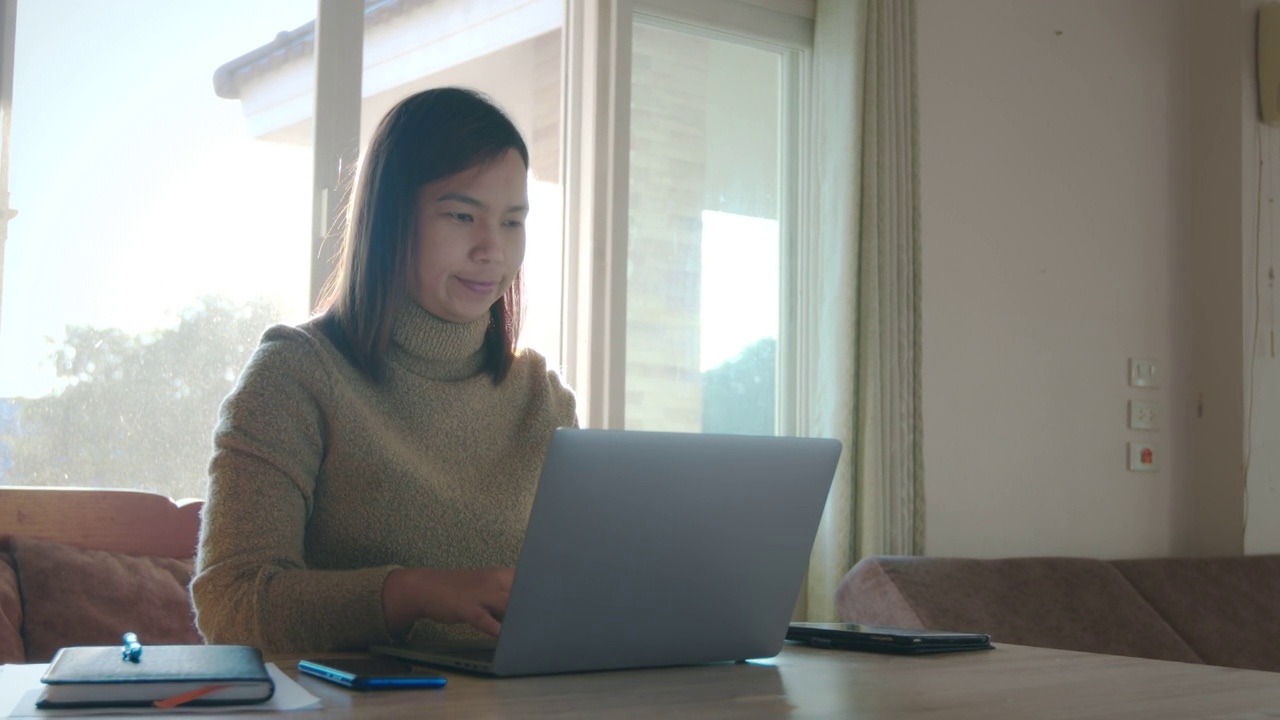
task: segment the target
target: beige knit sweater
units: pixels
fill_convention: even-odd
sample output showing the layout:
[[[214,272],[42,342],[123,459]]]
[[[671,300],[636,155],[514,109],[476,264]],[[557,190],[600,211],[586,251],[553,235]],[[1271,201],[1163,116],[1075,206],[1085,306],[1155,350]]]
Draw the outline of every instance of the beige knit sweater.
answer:
[[[210,642],[252,645],[271,652],[303,652],[361,648],[390,641],[382,610],[381,589],[386,575],[396,567],[468,568],[511,567],[516,563],[547,444],[555,427],[576,424],[574,398],[536,352],[522,351],[501,385],[481,370],[481,347],[487,319],[464,325],[444,322],[411,302],[395,317],[387,380],[376,385],[359,373],[324,335],[317,319],[297,327],[271,327],[223,405],[216,431],[196,571],[191,587],[199,629]],[[470,629],[421,621],[413,629],[412,640],[471,635]]]

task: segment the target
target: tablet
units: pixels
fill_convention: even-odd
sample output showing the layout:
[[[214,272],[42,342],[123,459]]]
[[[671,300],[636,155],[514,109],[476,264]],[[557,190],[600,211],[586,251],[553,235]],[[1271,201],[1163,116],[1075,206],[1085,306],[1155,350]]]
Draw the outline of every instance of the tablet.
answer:
[[[815,647],[906,654],[925,654],[992,649],[989,635],[982,633],[941,631],[921,629],[893,628],[846,623],[791,623],[786,636],[787,640],[803,642]]]

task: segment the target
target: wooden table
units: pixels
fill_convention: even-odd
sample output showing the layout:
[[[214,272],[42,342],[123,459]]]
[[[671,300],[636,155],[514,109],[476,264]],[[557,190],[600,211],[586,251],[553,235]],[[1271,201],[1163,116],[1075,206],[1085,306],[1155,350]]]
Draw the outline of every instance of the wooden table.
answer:
[[[445,718],[607,718],[668,717],[691,718],[983,718],[1205,718],[1241,720],[1280,719],[1280,673],[1275,673],[1007,645],[991,651],[919,657],[897,657],[792,645],[773,660],[707,666],[493,680],[450,671],[446,689],[354,693],[305,675],[298,682],[323,700],[323,709],[276,717]],[[293,658],[270,658],[296,678]]]

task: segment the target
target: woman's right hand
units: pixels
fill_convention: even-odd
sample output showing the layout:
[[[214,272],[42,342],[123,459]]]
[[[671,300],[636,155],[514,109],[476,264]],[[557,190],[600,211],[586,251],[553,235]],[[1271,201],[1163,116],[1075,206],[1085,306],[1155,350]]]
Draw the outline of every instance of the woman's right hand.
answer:
[[[450,570],[426,568],[402,568],[391,571],[384,582],[382,593],[383,608],[389,632],[394,636],[403,635],[417,620],[426,619],[443,624],[465,623],[482,632],[495,637],[499,634],[514,575],[514,568],[494,568],[474,570]]]

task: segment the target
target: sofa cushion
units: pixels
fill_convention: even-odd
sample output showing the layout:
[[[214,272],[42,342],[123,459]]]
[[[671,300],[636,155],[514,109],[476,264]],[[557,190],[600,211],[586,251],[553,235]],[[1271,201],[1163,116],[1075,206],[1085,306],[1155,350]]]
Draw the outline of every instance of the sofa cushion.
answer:
[[[993,641],[1128,656],[1197,662],[1201,659],[1149,605],[1111,564],[1099,560],[1067,558],[974,559],[896,556],[863,558],[843,579],[837,591],[837,608],[846,621],[869,624],[990,633]]]
[[[25,661],[25,650],[21,635],[22,621],[22,610],[17,578],[12,563],[7,540],[0,540],[0,664],[9,663],[20,663]]]
[[[193,560],[137,556],[80,548],[43,540],[15,537],[11,542],[13,558],[22,593],[27,662],[47,662],[60,647],[75,645],[118,645],[123,632],[135,631],[143,644],[197,644],[203,642],[196,629],[187,588],[193,570]]]
[[[1182,558],[1116,561],[1112,564],[1205,662],[1215,665],[1280,672],[1280,555],[1206,558]]]

